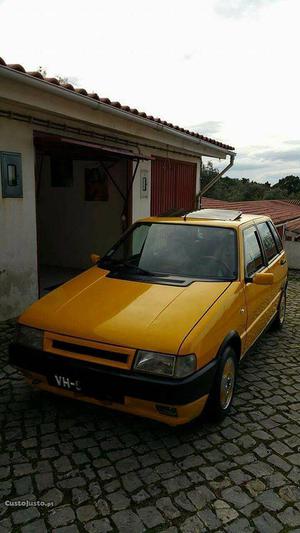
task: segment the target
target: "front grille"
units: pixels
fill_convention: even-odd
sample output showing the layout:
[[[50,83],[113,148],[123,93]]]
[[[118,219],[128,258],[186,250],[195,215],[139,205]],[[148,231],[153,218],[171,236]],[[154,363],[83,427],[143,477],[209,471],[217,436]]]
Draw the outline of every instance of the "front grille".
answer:
[[[53,348],[59,349],[61,350],[83,355],[88,355],[111,361],[114,361],[123,363],[127,363],[128,355],[123,353],[116,352],[112,352],[96,348],[67,342],[58,340],[53,340],[52,343]]]

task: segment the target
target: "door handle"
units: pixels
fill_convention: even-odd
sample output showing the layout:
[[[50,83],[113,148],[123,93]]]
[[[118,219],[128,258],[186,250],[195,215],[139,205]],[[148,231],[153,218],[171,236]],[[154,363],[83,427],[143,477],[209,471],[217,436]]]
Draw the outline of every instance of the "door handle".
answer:
[[[282,265],[286,264],[287,260],[286,262],[286,259],[282,259],[281,258],[280,265],[284,266]]]

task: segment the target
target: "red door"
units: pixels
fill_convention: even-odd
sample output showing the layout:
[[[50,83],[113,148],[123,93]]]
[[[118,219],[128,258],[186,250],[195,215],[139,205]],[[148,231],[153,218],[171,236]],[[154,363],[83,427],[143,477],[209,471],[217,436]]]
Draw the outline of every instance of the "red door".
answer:
[[[183,208],[187,210],[193,210],[195,207],[196,181],[196,164],[179,161],[171,159],[157,158],[151,162],[151,215],[154,216],[162,214],[172,209],[176,209]]]

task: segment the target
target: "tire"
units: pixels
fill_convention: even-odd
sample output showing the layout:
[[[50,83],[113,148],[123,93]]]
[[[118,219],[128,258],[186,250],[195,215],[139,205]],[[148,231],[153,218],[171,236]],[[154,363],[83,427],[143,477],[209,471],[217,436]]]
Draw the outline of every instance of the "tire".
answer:
[[[280,330],[283,326],[285,321],[286,309],[286,291],[285,289],[282,293],[279,303],[277,312],[272,325],[274,330]]]
[[[237,354],[231,346],[227,346],[223,351],[219,358],[219,362],[213,386],[212,388],[207,402],[205,415],[208,421],[222,421],[230,411],[235,391],[238,366]]]

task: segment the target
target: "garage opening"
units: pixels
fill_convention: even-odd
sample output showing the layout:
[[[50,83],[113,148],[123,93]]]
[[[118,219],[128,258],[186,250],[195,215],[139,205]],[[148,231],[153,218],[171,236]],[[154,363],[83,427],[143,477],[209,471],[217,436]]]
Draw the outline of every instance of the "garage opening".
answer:
[[[192,210],[195,208],[196,190],[196,179],[197,167],[196,163],[192,163],[163,158],[157,158],[151,162],[151,216],[161,215],[173,210],[180,209]]]
[[[96,253],[102,256],[120,236],[131,222],[131,188],[140,158],[130,151],[37,132],[34,136],[36,156],[36,203],[38,254],[39,291],[42,296],[90,266],[90,253]]]

